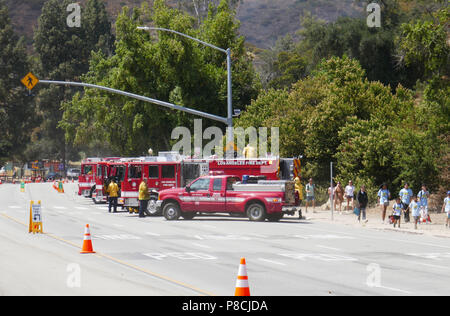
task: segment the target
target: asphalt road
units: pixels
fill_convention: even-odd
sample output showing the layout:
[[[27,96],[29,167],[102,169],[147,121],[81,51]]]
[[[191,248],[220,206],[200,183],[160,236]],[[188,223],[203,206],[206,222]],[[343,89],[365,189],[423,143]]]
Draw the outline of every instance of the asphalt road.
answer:
[[[191,221],[184,220],[169,222],[161,217],[141,219],[127,213],[108,214],[106,205],[94,205],[91,200],[75,195],[76,184],[65,185],[65,194],[59,194],[48,184],[27,184],[25,193],[21,193],[18,185],[4,184],[0,186],[0,295],[179,295],[183,296],[202,295],[233,295],[241,256],[246,258],[251,294],[258,296],[323,295],[450,295],[450,241],[445,238],[422,236],[398,232],[389,232],[322,223],[301,221],[290,216],[278,223],[255,223],[243,218],[224,216],[198,217]],[[42,200],[44,234],[28,234],[29,200]],[[85,224],[90,224],[95,254],[80,254]]]

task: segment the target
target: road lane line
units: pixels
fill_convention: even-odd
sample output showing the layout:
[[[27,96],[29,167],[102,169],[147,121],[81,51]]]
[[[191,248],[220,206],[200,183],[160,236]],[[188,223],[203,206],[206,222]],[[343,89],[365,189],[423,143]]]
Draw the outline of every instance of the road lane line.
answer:
[[[120,264],[136,270],[152,276],[159,279],[175,284],[205,296],[216,296],[211,293],[195,287],[188,284],[165,276],[151,271],[137,266],[123,261],[108,255],[102,253],[96,252],[98,253],[92,254],[101,258],[109,259],[109,260]],[[64,239],[58,236],[44,232],[43,235],[48,236],[54,239],[78,248],[81,248],[81,246],[70,241]],[[5,214],[0,214],[2,216],[8,219],[27,227],[28,225],[16,219]]]
[[[339,251],[343,251],[342,249],[330,247],[322,245],[317,245],[317,247],[330,250]]]
[[[203,248],[210,249],[212,248],[208,246],[195,243],[192,243],[192,245]]]
[[[145,235],[153,236],[157,237],[162,235],[159,234],[150,232],[146,232]]]
[[[373,288],[378,288],[387,290],[391,291],[398,292],[405,294],[412,294],[411,292],[395,288],[387,287],[383,286],[379,285],[381,286],[376,286]]]
[[[258,258],[258,260],[266,262],[275,264],[279,265],[286,266],[286,264],[271,260],[262,258]]]

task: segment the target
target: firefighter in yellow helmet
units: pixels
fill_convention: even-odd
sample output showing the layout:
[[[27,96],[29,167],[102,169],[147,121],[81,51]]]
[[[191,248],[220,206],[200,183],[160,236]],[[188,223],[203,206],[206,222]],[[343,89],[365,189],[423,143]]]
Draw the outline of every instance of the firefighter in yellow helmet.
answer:
[[[299,200],[298,204],[299,208],[299,219],[302,219],[302,214],[300,206],[303,199],[303,187],[301,183],[301,181],[299,177],[297,177],[294,179],[295,185],[295,190]]]

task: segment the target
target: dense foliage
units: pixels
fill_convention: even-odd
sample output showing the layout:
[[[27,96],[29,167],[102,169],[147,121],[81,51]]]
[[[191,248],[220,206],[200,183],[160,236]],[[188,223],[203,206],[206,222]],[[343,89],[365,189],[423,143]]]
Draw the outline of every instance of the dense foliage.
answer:
[[[4,0],[0,0],[0,160],[50,158],[79,159],[81,150],[87,155],[108,153],[126,156],[145,154],[150,147],[157,151],[172,148],[171,132],[175,126],[193,127],[193,117],[151,104],[96,90],[40,85],[30,97],[18,81],[31,69],[40,78],[88,82],[150,97],[226,117],[227,91],[226,54],[168,32],[136,30],[137,26],[148,25],[172,29],[232,51],[233,93],[234,108],[243,110],[235,125],[243,127],[280,127],[280,155],[285,156],[303,155],[304,177],[313,177],[325,186],[329,179],[329,165],[332,160],[336,167],[336,180],[347,181],[351,178],[358,185],[366,183],[372,196],[381,183],[387,182],[395,192],[406,180],[416,189],[424,182],[433,190],[447,190],[449,185],[449,119],[450,115],[449,14],[448,0],[380,0],[382,21],[381,28],[369,28],[364,17],[343,17],[328,23],[319,19],[312,13],[304,12],[296,34],[281,37],[273,48],[263,49],[246,45],[235,10],[240,1],[215,0],[179,2],[179,6],[170,6],[163,0],[145,1],[142,6],[132,9],[123,7],[113,27],[102,0],[84,0],[81,28],[67,28],[65,8],[72,1],[48,0],[43,7],[31,50],[13,31]],[[363,7],[374,1],[354,0],[355,7]],[[220,124],[204,120],[203,128]]]

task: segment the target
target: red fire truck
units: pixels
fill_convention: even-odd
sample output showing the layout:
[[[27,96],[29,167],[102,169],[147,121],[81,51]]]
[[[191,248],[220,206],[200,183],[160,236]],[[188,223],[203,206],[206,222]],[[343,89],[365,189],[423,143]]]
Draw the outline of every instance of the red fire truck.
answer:
[[[78,190],[78,195],[91,198],[95,187],[95,177],[97,173],[97,165],[103,160],[100,158],[88,158],[81,162],[81,173],[79,177]]]
[[[278,221],[286,214],[293,215],[295,212],[295,207],[299,202],[295,193],[295,188],[294,181],[263,180],[256,183],[238,182],[239,178],[231,175],[221,176],[204,176],[197,179],[188,186],[184,188],[175,188],[162,191],[156,204],[156,208],[163,212],[164,217],[168,220],[177,220],[180,216],[188,220],[192,219],[199,213],[220,213],[239,214],[246,215],[252,221],[263,221],[267,219],[270,221]]]
[[[97,164],[97,170],[95,178],[95,189],[92,195],[92,198],[95,204],[103,203],[107,202],[107,197],[106,190],[112,178],[114,178],[120,189],[121,188],[121,184],[124,178],[125,164],[121,158],[106,158],[102,161]]]
[[[137,212],[138,204],[139,186],[143,179],[146,181],[150,192],[150,199],[148,209],[149,213],[153,215],[159,215],[160,212],[155,208],[158,197],[158,193],[163,190],[167,189],[183,187],[199,177],[211,174],[235,175],[241,179],[245,175],[252,176],[256,176],[261,180],[292,180],[294,176],[298,176],[300,171],[295,169],[297,159],[272,159],[268,158],[260,159],[238,159],[226,160],[222,159],[202,160],[185,159],[180,161],[176,160],[170,161],[165,161],[159,157],[150,157],[146,162],[145,158],[125,163],[125,175],[121,189],[121,197],[124,202],[124,206],[131,212]]]

